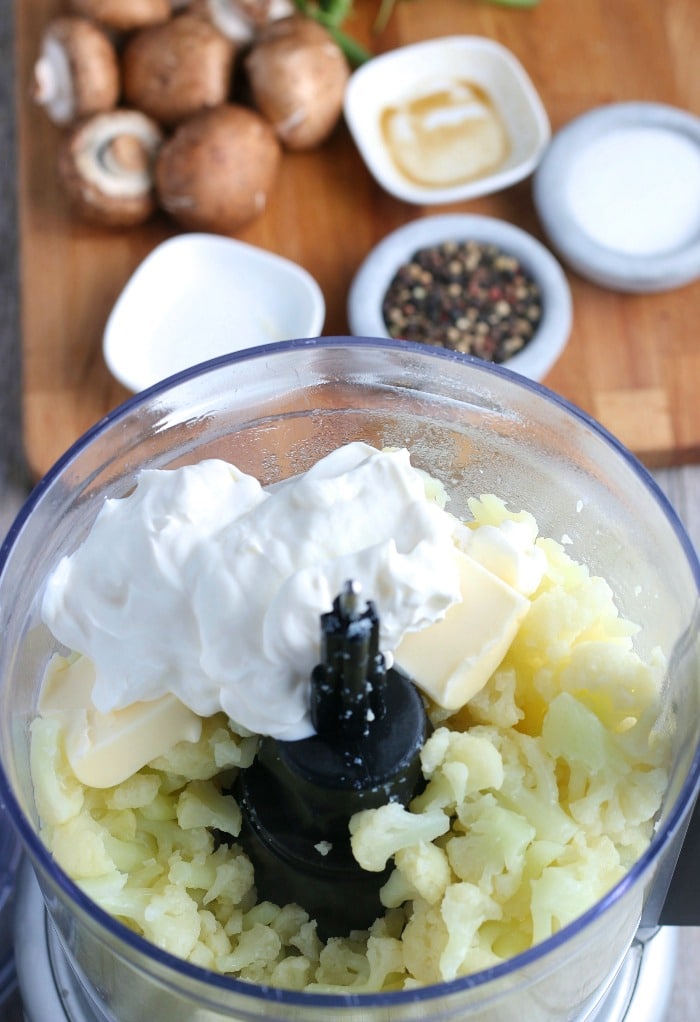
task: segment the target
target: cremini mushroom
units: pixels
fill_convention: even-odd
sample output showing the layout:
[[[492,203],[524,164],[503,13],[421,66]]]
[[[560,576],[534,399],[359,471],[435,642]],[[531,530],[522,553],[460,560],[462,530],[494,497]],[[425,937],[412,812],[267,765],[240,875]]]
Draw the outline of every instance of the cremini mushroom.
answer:
[[[34,66],[31,93],[33,100],[43,108],[50,120],[59,125],[66,125],[85,115],[112,109],[117,105],[120,89],[120,79],[118,58],[112,41],[102,29],[88,19],[77,16],[59,16],[48,23],[41,37],[39,54]]]
[[[72,11],[118,31],[130,31],[169,20],[172,14],[171,0],[70,0],[70,7]]]
[[[269,23],[262,29],[245,60],[245,66],[255,107],[273,124],[282,143],[287,149],[301,150],[314,148],[327,138],[340,118],[345,90],[350,71],[346,58],[327,30],[317,22],[298,14]]]
[[[293,0],[193,0],[189,8],[191,12],[208,20],[232,41],[240,45],[248,44],[254,39],[257,32],[267,23],[292,14],[295,8]]]
[[[130,226],[143,223],[156,209],[153,169],[156,155],[163,141],[161,129],[152,119],[139,111],[121,109],[93,115],[76,124],[66,135],[59,150],[58,166],[60,178],[74,207],[86,220],[108,226]]]
[[[124,96],[127,104],[144,112],[166,126],[171,126],[204,108],[220,105],[228,100],[235,52],[234,45],[211,24],[197,17],[184,13],[163,24],[137,32],[127,41],[122,57],[122,72]]]
[[[161,148],[156,164],[156,187],[160,206],[185,228],[228,234],[233,232],[262,213],[277,175],[281,152],[280,145],[270,124],[256,112],[237,104],[228,104],[197,114],[181,124]]]

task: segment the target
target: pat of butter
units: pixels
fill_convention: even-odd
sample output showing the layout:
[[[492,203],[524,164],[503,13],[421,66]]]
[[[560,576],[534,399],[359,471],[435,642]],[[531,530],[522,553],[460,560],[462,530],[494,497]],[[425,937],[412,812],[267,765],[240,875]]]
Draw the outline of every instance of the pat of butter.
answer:
[[[179,741],[197,741],[201,734],[202,720],[175,697],[169,694],[152,701],[135,703],[123,709],[103,714],[92,705],[91,694],[95,679],[94,665],[88,657],[80,657],[72,662],[56,655],[49,663],[41,690],[38,707],[41,716],[59,718],[64,731],[66,756],[74,773],[81,782],[92,787],[105,788],[121,783],[152,760],[165,753]]]
[[[527,598],[460,549],[455,551],[460,576],[461,602],[452,605],[442,619],[420,631],[406,634],[393,653],[395,661],[431,699],[446,709],[457,710],[482,689],[503,659],[530,605]]]

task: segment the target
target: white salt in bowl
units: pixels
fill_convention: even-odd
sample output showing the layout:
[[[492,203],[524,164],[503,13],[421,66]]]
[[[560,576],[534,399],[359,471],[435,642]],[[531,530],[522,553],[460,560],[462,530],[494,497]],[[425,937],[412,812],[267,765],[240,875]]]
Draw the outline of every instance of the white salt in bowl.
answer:
[[[288,259],[237,240],[203,232],[178,235],[157,246],[143,261],[126,284],[109,317],[103,337],[103,356],[110,371],[129,391],[138,392],[174,374],[216,357],[286,339],[318,337],[325,321],[325,301],[319,285],[305,269]]]
[[[429,40],[398,48],[369,61],[352,74],[345,92],[344,113],[346,122],[367,168],[381,186],[397,199],[420,205],[433,205],[467,200],[503,189],[523,179],[533,171],[550,137],[550,125],[545,108],[527,72],[510,50],[493,40],[477,36],[452,36]],[[424,184],[407,176],[392,158],[382,127],[383,114],[390,108],[403,108],[409,103],[465,81],[481,90],[502,123],[509,145],[504,159],[492,169],[471,178],[439,186]],[[444,117],[456,114],[454,110],[434,114]]]
[[[531,234],[504,220],[480,215],[450,213],[416,219],[385,236],[368,254],[355,275],[348,294],[347,309],[351,333],[358,337],[389,338],[390,334],[382,312],[383,299],[398,269],[410,260],[417,250],[450,241],[473,241],[493,245],[515,258],[526,273],[538,286],[541,298],[542,314],[534,335],[522,349],[502,363],[508,369],[531,380],[542,380],[562,354],[570,334],[573,316],[571,291],[564,270],[551,252]]]
[[[562,259],[581,275],[604,287],[625,292],[659,292],[686,284],[700,276],[700,118],[662,103],[612,103],[577,117],[555,135],[536,171],[533,184],[534,201],[543,227]]]

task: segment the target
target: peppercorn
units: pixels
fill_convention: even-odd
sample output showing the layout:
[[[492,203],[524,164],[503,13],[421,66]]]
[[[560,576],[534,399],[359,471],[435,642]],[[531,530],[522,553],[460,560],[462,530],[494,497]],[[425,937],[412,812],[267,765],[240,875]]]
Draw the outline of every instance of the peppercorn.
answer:
[[[542,314],[541,292],[538,286],[522,267],[517,259],[494,245],[468,240],[463,242],[449,241],[417,250],[408,262],[399,267],[383,298],[382,313],[390,337],[420,342],[464,352],[495,363],[503,362],[522,349],[533,337]]]

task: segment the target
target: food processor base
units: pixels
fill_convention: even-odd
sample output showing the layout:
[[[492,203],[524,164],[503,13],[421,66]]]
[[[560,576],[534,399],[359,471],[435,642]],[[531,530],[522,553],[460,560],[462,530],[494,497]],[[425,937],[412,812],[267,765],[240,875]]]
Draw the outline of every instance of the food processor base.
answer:
[[[16,896],[15,959],[26,1022],[114,1022],[113,1016],[106,1012],[78,979],[66,957],[45,908],[42,895],[29,862],[25,861],[20,868]],[[646,943],[634,941],[614,982],[594,1009],[576,1022],[663,1022],[672,988],[677,950],[678,930],[664,926]]]
[[[634,940],[613,983],[597,1006],[580,1022],[664,1022],[673,984],[677,952],[678,930],[670,927],[663,927],[649,940],[644,943]]]

